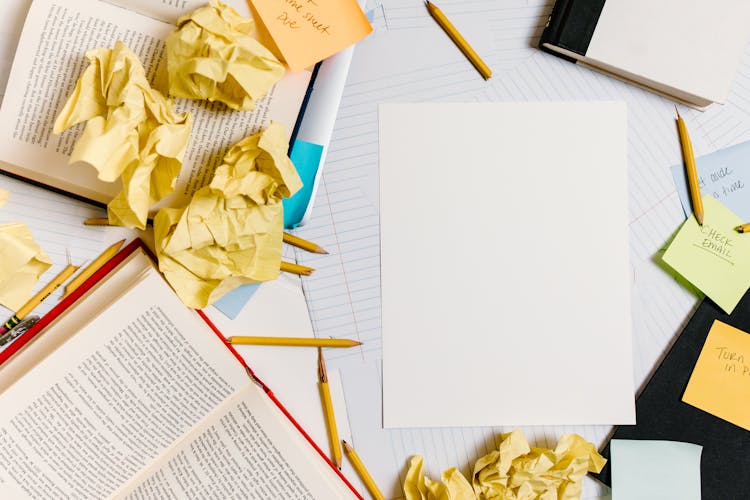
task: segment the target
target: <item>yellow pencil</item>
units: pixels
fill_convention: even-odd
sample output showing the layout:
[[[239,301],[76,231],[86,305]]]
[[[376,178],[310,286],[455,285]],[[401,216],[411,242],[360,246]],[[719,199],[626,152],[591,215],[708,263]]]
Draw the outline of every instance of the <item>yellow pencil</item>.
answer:
[[[310,252],[322,254],[328,254],[328,252],[318,245],[314,243],[301,238],[286,232],[283,232],[283,240],[284,242],[302,249]]]
[[[740,233],[750,233],[750,223],[746,223],[735,227],[735,230]]]
[[[683,160],[685,164],[693,211],[697,221],[702,227],[704,216],[704,210],[701,195],[699,181],[691,141],[684,121],[675,106],[677,114],[677,125],[681,145]]]
[[[385,500],[385,497],[376,484],[374,480],[354,449],[354,448],[345,441],[343,441],[343,448],[352,465],[364,483],[371,495],[376,500]]]
[[[37,307],[44,300],[77,271],[79,267],[69,263],[58,275],[25,303],[1,328],[5,331],[9,330],[15,326]]]
[[[293,263],[282,261],[280,264],[280,269],[281,271],[295,274],[308,276],[312,274],[315,269],[310,267],[300,265]]]
[[[319,385],[322,404],[329,435],[333,462],[340,470],[342,463],[342,455],[341,446],[338,435],[328,383],[327,375],[321,347],[318,347],[318,363]]]
[[[283,232],[283,241],[289,244],[310,252],[322,254],[329,254],[326,250],[314,243],[286,232]],[[109,226],[109,218],[89,218],[84,221],[84,225],[93,226]]]
[[[283,235],[283,241],[308,251],[323,254],[329,253],[314,243],[284,232]],[[315,269],[309,267],[287,262],[281,262],[280,270],[286,272],[301,275],[311,275]],[[89,218],[84,221],[84,225],[95,226],[109,226],[108,218]]]
[[[119,251],[125,241],[125,238],[115,243],[109,247],[103,252],[88,266],[80,273],[66,286],[63,298],[67,297],[98,270],[113,256]]]
[[[230,344],[249,345],[293,346],[310,347],[323,347],[346,348],[361,345],[358,341],[347,339],[315,338],[276,337],[246,336],[230,336],[227,340]]]
[[[84,221],[84,225],[97,226],[109,226],[109,219],[107,218],[89,218]]]
[[[479,56],[442,12],[441,10],[429,1],[426,1],[426,6],[429,13],[475,67],[485,80],[489,79],[492,75],[492,71],[483,61]]]

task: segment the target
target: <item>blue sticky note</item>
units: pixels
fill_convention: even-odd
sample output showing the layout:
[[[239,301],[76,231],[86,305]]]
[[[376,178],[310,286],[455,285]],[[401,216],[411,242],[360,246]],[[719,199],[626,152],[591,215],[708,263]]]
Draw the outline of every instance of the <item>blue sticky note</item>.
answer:
[[[283,200],[284,218],[284,228],[291,229],[295,227],[300,223],[311,200],[313,185],[318,170],[323,149],[322,145],[311,143],[297,139],[294,143],[291,151],[290,158],[295,166],[300,177],[303,183],[303,187],[293,196]]]
[[[612,439],[610,445],[612,484],[612,500],[663,500],[667,499],[692,500],[701,500],[700,465],[702,446],[689,443],[653,440],[624,440]]]
[[[696,159],[697,171],[702,195],[710,194],[728,208],[736,215],[745,221],[750,222],[750,141],[723,149]],[[677,191],[684,211],[687,218],[692,212],[688,185],[684,165],[680,164],[671,167]]]
[[[232,291],[226,294],[212,305],[218,309],[230,319],[235,319],[241,311],[258,289],[260,287],[261,283],[243,285]]]

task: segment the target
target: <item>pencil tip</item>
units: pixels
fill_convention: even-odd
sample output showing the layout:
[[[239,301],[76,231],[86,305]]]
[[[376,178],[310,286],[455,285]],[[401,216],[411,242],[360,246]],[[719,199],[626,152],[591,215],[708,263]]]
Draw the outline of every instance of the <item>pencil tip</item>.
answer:
[[[329,252],[324,249],[320,247],[318,247],[316,251],[316,253],[323,254],[329,254]]]
[[[739,233],[744,233],[744,230],[742,226],[737,226],[733,229]]]
[[[696,215],[696,217],[697,221],[700,226],[703,226],[703,216],[701,213],[700,215]]]
[[[674,105],[676,114],[678,118],[681,118],[679,111],[676,105],[676,104]]]

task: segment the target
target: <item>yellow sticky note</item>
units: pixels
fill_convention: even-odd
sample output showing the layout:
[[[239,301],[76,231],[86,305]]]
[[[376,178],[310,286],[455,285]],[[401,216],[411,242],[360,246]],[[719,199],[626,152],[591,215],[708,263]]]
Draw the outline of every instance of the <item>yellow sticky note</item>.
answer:
[[[700,226],[693,215],[683,225],[663,256],[664,262],[707,295],[725,311],[730,314],[750,285],[750,239],[734,231],[734,227],[743,223],[740,219],[713,197],[709,195],[703,197],[704,209],[704,224]]]
[[[716,320],[713,324],[702,349],[683,396],[682,401],[750,431],[750,367],[750,334]]]
[[[251,5],[268,31],[273,40],[292,71],[298,71],[314,64],[336,53],[363,38],[371,32],[372,28],[358,4],[355,0],[250,0]]]

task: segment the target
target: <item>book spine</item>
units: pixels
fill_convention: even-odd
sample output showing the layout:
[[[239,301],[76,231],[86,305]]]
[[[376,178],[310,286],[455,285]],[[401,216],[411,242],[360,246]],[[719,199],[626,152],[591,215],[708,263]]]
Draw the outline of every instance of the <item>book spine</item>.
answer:
[[[549,17],[539,41],[539,49],[567,60],[574,61],[574,59],[549,49],[545,44],[562,48],[583,56],[586,52],[593,35],[606,0],[557,0]]]

